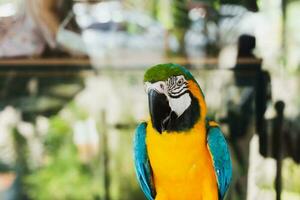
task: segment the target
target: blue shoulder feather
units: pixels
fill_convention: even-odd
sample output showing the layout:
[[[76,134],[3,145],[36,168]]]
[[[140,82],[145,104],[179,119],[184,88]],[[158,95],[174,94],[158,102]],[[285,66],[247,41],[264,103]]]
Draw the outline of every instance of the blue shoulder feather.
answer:
[[[136,129],[134,139],[134,153],[135,169],[137,177],[139,183],[141,188],[148,200],[154,200],[155,196],[155,192],[154,185],[152,181],[152,171],[149,160],[147,152],[146,141],[145,143],[146,135],[146,129],[147,123],[140,123]]]
[[[211,153],[213,160],[214,168],[217,179],[219,195],[219,199],[223,199],[230,184],[232,176],[232,167],[229,150],[225,139],[219,127],[217,126],[208,126],[207,135],[207,141],[210,153]]]

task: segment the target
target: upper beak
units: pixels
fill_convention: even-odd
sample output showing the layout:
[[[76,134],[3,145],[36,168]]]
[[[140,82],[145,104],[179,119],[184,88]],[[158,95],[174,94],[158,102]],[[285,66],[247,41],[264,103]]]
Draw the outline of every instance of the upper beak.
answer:
[[[170,108],[168,100],[165,94],[157,92],[155,89],[149,89],[148,94],[149,110],[153,127],[160,133],[166,129],[165,124],[167,124],[166,120],[167,121],[171,112],[171,108]]]

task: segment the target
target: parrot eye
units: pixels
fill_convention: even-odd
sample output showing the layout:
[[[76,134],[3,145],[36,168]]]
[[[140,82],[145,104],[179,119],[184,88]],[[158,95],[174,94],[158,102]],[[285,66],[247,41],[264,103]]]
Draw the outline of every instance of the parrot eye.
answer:
[[[182,85],[184,82],[183,78],[180,78],[177,82],[178,85]]]

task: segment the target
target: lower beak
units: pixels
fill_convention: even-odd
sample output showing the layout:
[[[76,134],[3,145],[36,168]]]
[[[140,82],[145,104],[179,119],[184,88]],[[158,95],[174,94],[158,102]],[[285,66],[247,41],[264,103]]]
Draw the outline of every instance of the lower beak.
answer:
[[[152,89],[151,89],[148,94],[149,108],[152,124],[153,126],[157,131],[161,133],[165,129],[165,125],[164,125],[169,116],[171,112],[167,98],[164,94],[159,93],[156,91]]]

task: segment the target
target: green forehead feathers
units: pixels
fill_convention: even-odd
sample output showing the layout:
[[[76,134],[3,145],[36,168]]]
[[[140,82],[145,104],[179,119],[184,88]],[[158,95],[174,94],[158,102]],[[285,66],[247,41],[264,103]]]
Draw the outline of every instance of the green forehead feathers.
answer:
[[[144,82],[148,82],[153,83],[159,81],[166,81],[169,77],[173,76],[177,76],[182,75],[184,76],[186,80],[193,80],[197,85],[204,99],[204,95],[201,88],[190,72],[184,67],[177,64],[169,63],[165,64],[161,64],[153,66],[147,70],[144,76]]]
[[[156,65],[152,67],[147,70],[144,76],[144,82],[151,82],[151,83],[159,81],[166,81],[169,77],[173,76],[177,76],[182,75],[184,76],[186,80],[194,80],[193,76],[192,75],[187,69],[182,66],[181,66],[177,64],[170,63],[166,64],[162,64]]]

